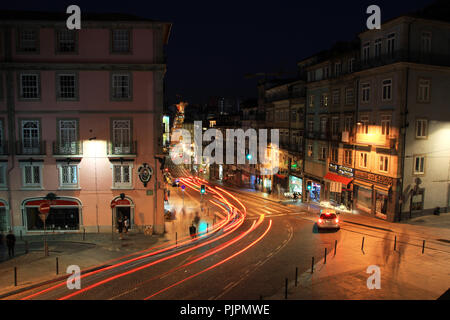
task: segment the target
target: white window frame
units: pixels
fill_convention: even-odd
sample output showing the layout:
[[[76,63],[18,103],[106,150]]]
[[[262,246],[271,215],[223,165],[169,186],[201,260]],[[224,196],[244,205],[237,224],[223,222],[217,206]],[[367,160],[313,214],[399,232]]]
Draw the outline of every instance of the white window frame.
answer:
[[[367,115],[361,115],[360,117],[360,121],[358,121],[362,124],[360,124],[358,129],[358,133],[363,134],[368,134],[369,132],[369,116]]]
[[[344,165],[352,166],[353,164],[353,151],[349,149],[344,149]]]
[[[428,120],[426,119],[416,119],[415,134],[416,139],[426,139],[428,135]]]
[[[416,175],[424,175],[425,173],[425,156],[423,155],[414,155],[413,158],[413,174]],[[418,159],[419,161],[419,172],[417,169]]]
[[[122,163],[118,162],[116,163],[111,163],[112,177],[112,189],[133,189],[133,163],[129,162],[124,162]],[[129,167],[129,182],[123,182],[123,174],[125,165]],[[115,174],[115,166],[120,166],[121,168],[121,177],[120,182],[115,182],[116,179]]]
[[[80,187],[79,164],[71,163],[58,163],[57,166],[59,181],[59,188],[62,189],[80,189]],[[76,182],[74,183],[64,183],[63,180],[63,169],[68,167],[75,167]]]
[[[25,189],[43,189],[43,169],[44,165],[43,162],[32,162],[34,163],[27,162],[24,162],[20,163],[21,172],[22,188]],[[26,183],[25,178],[26,174],[25,171],[27,167],[32,167],[31,171],[33,182],[31,183]],[[38,168],[39,176],[39,181],[37,184],[34,180],[34,168]]]
[[[382,115],[381,118],[381,135],[383,135],[389,137],[391,134],[391,118],[393,118],[389,115]]]

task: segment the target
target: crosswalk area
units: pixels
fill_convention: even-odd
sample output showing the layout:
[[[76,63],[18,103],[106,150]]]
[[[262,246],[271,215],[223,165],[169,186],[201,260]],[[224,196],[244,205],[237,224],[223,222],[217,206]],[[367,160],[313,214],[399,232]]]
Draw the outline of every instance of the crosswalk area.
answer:
[[[248,196],[239,194],[238,198],[243,202],[247,209],[247,217],[250,219],[259,218],[260,215],[263,214],[268,217],[274,217],[279,216],[290,215],[301,214],[301,210],[290,207],[267,200],[260,198],[259,199],[252,196]]]

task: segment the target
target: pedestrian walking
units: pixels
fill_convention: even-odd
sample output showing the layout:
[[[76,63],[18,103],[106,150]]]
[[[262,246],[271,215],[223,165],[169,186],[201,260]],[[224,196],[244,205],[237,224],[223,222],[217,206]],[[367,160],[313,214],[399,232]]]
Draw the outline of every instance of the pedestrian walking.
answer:
[[[189,228],[189,231],[191,238],[195,238],[196,232],[196,227],[194,225],[194,221]]]
[[[117,223],[119,235],[120,240],[124,239],[122,234],[124,225],[123,222],[122,217],[119,217]]]
[[[130,226],[130,222],[127,216],[124,219],[124,233],[127,234]]]
[[[7,243],[9,257],[14,257],[14,250],[15,246],[16,238],[11,229],[9,233],[6,237],[6,245]]]

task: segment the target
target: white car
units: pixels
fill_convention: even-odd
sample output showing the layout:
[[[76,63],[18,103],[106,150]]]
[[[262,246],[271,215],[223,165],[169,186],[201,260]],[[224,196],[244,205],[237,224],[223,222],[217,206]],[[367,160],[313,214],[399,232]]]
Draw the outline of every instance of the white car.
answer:
[[[335,211],[333,210],[324,210],[320,215],[319,220],[318,218],[317,225],[318,229],[340,229],[340,220]]]

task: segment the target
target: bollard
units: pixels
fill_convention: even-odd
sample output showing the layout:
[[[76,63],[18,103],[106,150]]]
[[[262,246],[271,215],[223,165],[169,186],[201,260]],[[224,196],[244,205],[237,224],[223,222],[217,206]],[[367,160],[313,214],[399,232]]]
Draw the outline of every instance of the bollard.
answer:
[[[424,253],[425,245],[425,240],[423,240],[422,253],[423,254]]]
[[[396,246],[397,238],[395,235],[394,244],[394,251],[396,251]]]
[[[207,234],[209,230],[209,223],[207,223],[207,227],[206,232]]]
[[[20,240],[22,240],[22,230],[20,230]]]
[[[337,240],[335,240],[335,244],[334,257],[336,254],[337,244]]]
[[[85,228],[83,228],[83,242],[85,239]]]
[[[14,267],[14,286],[17,286],[17,267]]]
[[[285,282],[285,299],[287,299],[288,293],[288,280],[286,277]]]
[[[314,270],[314,257],[312,257],[311,272],[312,274]]]
[[[325,248],[324,253],[324,264],[326,264],[327,249],[328,248]]]
[[[59,273],[59,264],[58,257],[56,257],[56,275],[60,274]]]
[[[177,231],[176,233],[176,248],[177,246]]]
[[[361,250],[364,251],[363,248],[364,250],[364,241],[365,237],[363,237],[362,242]]]
[[[295,287],[297,287],[298,283],[298,267],[296,267],[295,272]]]

